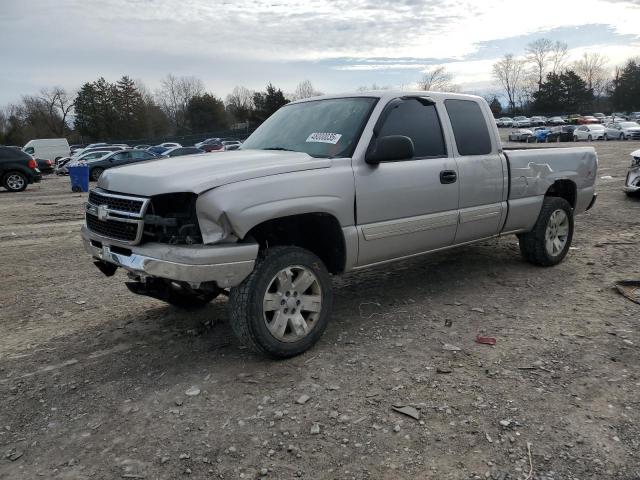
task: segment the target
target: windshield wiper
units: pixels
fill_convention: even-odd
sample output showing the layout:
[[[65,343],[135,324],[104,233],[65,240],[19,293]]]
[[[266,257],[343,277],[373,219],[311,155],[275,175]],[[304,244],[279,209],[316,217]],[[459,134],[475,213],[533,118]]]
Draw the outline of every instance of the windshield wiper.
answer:
[[[268,148],[263,148],[263,150],[269,150],[286,151],[298,151],[296,150],[290,149],[283,147],[266,147]]]

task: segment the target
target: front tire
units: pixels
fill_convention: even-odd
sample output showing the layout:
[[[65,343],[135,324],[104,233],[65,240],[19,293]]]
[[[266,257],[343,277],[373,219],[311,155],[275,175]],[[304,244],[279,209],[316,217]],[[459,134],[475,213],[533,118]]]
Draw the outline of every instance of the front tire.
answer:
[[[571,245],[574,229],[573,209],[565,199],[557,197],[546,197],[535,225],[531,231],[518,236],[521,253],[524,259],[531,263],[542,266],[552,266],[561,262],[568,252]]]
[[[11,171],[4,176],[2,184],[4,188],[11,192],[20,192],[26,189],[28,184],[28,180],[26,176],[22,173],[18,171]]]
[[[308,250],[293,246],[283,246],[266,249],[257,261],[253,271],[241,284],[231,290],[229,300],[231,327],[240,342],[253,350],[274,358],[288,358],[302,353],[314,345],[322,335],[328,323],[332,310],[333,296],[331,279],[325,266],[319,258]]]

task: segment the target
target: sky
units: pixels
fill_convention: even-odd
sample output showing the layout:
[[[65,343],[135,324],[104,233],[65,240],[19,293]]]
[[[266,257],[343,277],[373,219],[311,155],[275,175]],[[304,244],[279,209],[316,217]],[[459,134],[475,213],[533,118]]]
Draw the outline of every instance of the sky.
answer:
[[[237,85],[260,91],[269,82],[291,93],[299,82],[308,79],[323,93],[349,92],[373,83],[400,89],[412,89],[425,70],[443,64],[463,91],[485,93],[498,89],[491,77],[491,65],[505,53],[523,54],[527,43],[543,37],[568,43],[572,60],[589,51],[607,55],[611,68],[632,56],[640,56],[640,0],[538,0],[527,2],[508,0],[109,0],[0,0],[0,106],[19,100],[22,95],[34,94],[44,87],[60,86],[72,90],[101,76],[112,82],[124,74],[143,82],[153,91],[167,74],[195,76],[203,80],[208,90],[223,98]]]

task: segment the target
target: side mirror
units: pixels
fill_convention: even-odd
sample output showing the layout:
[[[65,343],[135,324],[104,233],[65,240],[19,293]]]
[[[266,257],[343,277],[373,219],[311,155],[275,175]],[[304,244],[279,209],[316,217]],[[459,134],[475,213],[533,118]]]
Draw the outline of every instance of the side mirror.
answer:
[[[400,135],[392,135],[378,138],[367,153],[365,159],[366,162],[371,165],[375,165],[384,162],[411,159],[414,155],[414,146],[413,142],[409,137]]]

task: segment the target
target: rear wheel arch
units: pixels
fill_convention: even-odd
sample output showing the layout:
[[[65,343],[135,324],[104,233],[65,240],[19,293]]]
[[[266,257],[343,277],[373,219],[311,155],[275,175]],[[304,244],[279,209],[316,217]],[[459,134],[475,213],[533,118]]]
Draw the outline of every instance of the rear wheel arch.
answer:
[[[567,179],[559,179],[554,182],[547,190],[544,197],[557,197],[565,199],[569,203],[572,208],[575,208],[577,199],[577,187],[575,183],[571,180]]]

